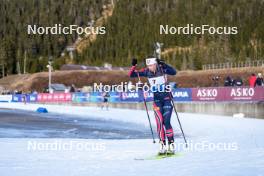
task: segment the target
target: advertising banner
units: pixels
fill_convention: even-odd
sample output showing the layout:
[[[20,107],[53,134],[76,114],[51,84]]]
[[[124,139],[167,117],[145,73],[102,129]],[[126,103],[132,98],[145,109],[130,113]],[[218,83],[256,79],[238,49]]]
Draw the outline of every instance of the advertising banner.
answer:
[[[80,103],[89,102],[90,100],[90,93],[76,93],[72,94],[72,102],[76,103]]]
[[[178,88],[174,90],[173,89],[172,93],[174,101],[192,101],[192,89],[188,88]]]
[[[195,101],[264,101],[264,87],[258,87],[254,88],[248,87],[223,87],[219,88],[193,88],[192,91],[192,100]]]
[[[226,94],[226,100],[229,101],[264,101],[264,87],[257,87],[253,88],[249,87],[236,87],[232,88],[228,88],[224,89],[224,90]]]
[[[124,92],[120,93],[120,98],[121,102],[139,102],[140,100],[140,96],[138,92]]]
[[[264,87],[258,87],[254,88],[248,87],[210,87],[206,88],[178,88],[172,91],[173,98],[175,102],[194,101],[215,101],[219,102],[228,101],[264,101]],[[105,93],[99,92],[92,92],[90,93],[73,93],[75,94],[67,93],[56,93],[50,94],[46,93],[34,94],[24,94],[4,95],[0,95],[0,102],[23,102],[25,97],[27,102],[71,102],[71,101],[76,103],[91,102],[99,103],[104,101]],[[125,92],[121,93],[117,92],[109,92],[107,96],[109,102],[117,103],[120,102],[143,102],[145,96],[146,102],[153,101],[153,92],[146,92],[140,91],[138,92]]]
[[[120,98],[121,94],[120,96],[121,93],[117,92],[110,92],[109,95],[109,102],[116,103],[120,102]]]
[[[11,102],[12,100],[12,95],[0,95],[0,102]]]
[[[192,100],[195,101],[224,101],[226,95],[224,89],[226,88],[192,88]]]
[[[90,93],[90,102],[98,103],[99,102],[103,102],[103,93],[101,92],[94,92]]]
[[[121,96],[121,101],[130,102],[142,102],[144,100],[143,97],[144,96],[147,102],[152,101],[153,101],[154,95],[152,92],[146,92],[141,91],[137,92],[130,92],[122,93]],[[192,89],[186,88],[180,88],[172,91],[172,95],[173,95],[175,101],[191,101],[192,99]]]
[[[12,97],[12,102],[24,102],[26,99],[26,102],[36,102],[37,100],[37,94],[14,94]]]
[[[72,101],[72,94],[68,93],[51,93],[53,94],[45,93],[40,93],[39,95],[38,93],[37,100],[39,102],[68,102]]]

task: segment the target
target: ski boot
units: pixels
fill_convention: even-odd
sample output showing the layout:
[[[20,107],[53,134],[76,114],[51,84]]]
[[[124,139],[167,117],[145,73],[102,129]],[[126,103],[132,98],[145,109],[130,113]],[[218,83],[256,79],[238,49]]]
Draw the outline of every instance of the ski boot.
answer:
[[[160,146],[158,155],[165,155],[167,151],[166,145],[165,141],[160,141]]]
[[[174,155],[175,153],[175,145],[174,141],[170,141],[169,140],[168,145],[167,155]]]

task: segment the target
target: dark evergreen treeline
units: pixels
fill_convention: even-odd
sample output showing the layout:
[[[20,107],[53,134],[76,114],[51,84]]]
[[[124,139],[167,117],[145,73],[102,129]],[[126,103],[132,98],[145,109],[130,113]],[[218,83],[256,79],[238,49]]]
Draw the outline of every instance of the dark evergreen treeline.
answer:
[[[81,57],[79,62],[85,62],[89,64],[100,64],[104,62],[112,63],[115,65],[130,65],[128,59],[134,56],[138,57],[142,59],[148,55],[152,54],[152,43],[156,41],[164,42],[165,48],[173,48],[173,52],[169,52],[164,57],[168,62],[182,69],[200,69],[202,64],[232,61],[234,62],[243,61],[251,59],[264,59],[264,1],[256,0],[120,0],[114,10],[114,14],[106,24],[107,31],[107,35],[103,36],[99,36],[94,44],[86,50],[85,54]],[[204,24],[208,24],[212,26],[237,26],[239,33],[236,35],[159,35],[159,25],[180,26],[186,26],[188,23],[197,26]]]
[[[23,72],[25,57],[26,59],[26,67],[27,72],[35,72],[44,70],[49,56],[53,56],[56,62],[60,56],[62,51],[64,50],[66,46],[71,44],[78,38],[77,34],[69,35],[27,35],[27,25],[48,26],[54,26],[54,24],[61,24],[65,26],[73,25],[84,26],[88,26],[88,22],[96,19],[101,16],[102,6],[110,0],[0,0],[0,64],[4,64],[6,69],[7,74],[17,73],[19,68]]]
[[[163,42],[167,54],[163,56],[167,61],[180,69],[200,69],[203,64],[231,61],[235,62],[248,60],[263,59],[264,53],[264,0],[119,0],[115,5],[113,16],[106,22],[105,26],[107,31],[105,35],[99,35],[94,43],[88,48],[80,54],[76,54],[73,62],[78,64],[101,65],[106,62],[110,63],[116,66],[129,66],[131,56],[139,57],[143,62],[143,58],[153,53],[153,48],[152,46],[155,41]],[[0,64],[4,64],[8,74],[18,73],[18,64],[22,73],[26,57],[26,68],[27,72],[36,72],[46,70],[46,64],[49,56],[53,56],[55,67],[59,68],[60,65],[68,62],[67,56],[61,57],[62,52],[66,46],[71,44],[79,37],[75,34],[71,35],[27,35],[27,24],[36,24],[42,26],[52,26],[55,24],[87,26],[87,24],[91,19],[95,20],[101,16],[102,8],[103,4],[110,3],[110,0],[5,0],[0,0]],[[193,24],[197,26],[204,24],[208,24],[212,26],[237,26],[239,33],[234,35],[159,35],[159,24],[173,26],[185,26],[188,24]]]

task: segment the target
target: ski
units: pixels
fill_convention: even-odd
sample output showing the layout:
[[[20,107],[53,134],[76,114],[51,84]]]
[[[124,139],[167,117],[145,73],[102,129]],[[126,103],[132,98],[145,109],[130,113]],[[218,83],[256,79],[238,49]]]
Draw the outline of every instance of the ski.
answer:
[[[164,155],[158,154],[154,156],[151,156],[143,158],[144,157],[140,158],[136,158],[133,160],[157,160],[169,158],[173,158],[183,156],[183,153],[177,153],[173,154],[162,154]]]

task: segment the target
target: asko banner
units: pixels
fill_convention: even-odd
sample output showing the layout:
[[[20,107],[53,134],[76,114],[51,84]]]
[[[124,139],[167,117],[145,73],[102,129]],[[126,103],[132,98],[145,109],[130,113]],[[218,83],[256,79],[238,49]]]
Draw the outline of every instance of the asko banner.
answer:
[[[254,88],[246,87],[223,87],[219,88],[193,88],[192,91],[192,100],[195,101],[264,101],[264,87],[258,87]]]
[[[232,88],[224,89],[225,93],[226,91],[226,100],[229,101],[264,101],[264,87],[257,87],[253,88],[249,87],[236,87]]]
[[[225,93],[224,89],[226,88],[192,88],[192,100],[195,101],[224,101],[225,99]]]
[[[44,93],[40,93],[39,95],[38,93],[37,100],[39,102],[68,102],[72,101],[72,94],[68,93],[50,93],[52,94]]]

